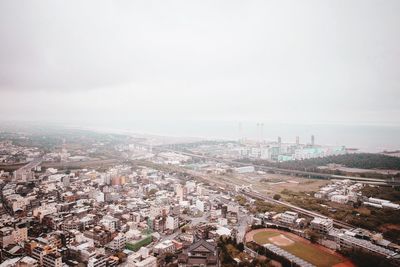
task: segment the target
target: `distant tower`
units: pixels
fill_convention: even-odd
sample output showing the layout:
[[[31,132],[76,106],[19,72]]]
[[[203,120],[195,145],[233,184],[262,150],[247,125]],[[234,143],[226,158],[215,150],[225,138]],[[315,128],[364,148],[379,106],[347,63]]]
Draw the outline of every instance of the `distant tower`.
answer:
[[[311,135],[311,145],[314,146],[315,144],[315,139],[314,135]]]
[[[242,135],[243,135],[242,130],[242,124],[240,121],[238,124],[238,129],[239,141],[242,141],[244,139]]]
[[[280,136],[278,136],[278,144],[281,145],[281,141],[282,141]]]
[[[296,145],[299,145],[300,144],[299,137],[300,136],[296,136]]]
[[[256,131],[256,140],[258,140],[259,142],[260,138],[259,134],[260,132],[260,127],[261,127],[260,123],[256,123],[256,128],[257,126]]]
[[[264,138],[263,134],[264,136],[264,123],[261,123],[260,136],[261,143],[264,139],[262,138]]]

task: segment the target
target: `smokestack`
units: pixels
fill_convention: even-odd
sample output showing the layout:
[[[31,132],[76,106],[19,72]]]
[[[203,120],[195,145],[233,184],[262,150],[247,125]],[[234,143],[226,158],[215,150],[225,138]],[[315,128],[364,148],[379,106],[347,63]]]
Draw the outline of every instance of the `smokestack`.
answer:
[[[244,139],[242,135],[243,135],[242,132],[242,124],[240,121],[238,124],[238,129],[239,141],[243,140]]]
[[[299,145],[300,144],[299,137],[300,136],[296,136],[296,145]]]
[[[311,135],[311,145],[314,146],[315,144],[315,140],[314,135]]]
[[[261,123],[261,132],[260,134],[261,136],[260,135],[261,139],[260,137],[261,141],[263,141],[264,129],[264,123]]]
[[[281,142],[281,137],[279,135],[278,139],[278,143],[280,146]]]

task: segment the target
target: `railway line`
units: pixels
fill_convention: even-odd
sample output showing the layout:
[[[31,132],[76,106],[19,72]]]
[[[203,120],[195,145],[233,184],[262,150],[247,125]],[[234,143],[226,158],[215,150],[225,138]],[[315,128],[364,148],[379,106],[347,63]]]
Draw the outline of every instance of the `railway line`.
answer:
[[[298,175],[306,177],[311,177],[323,179],[329,179],[350,180],[366,184],[378,185],[387,186],[400,186],[400,181],[393,180],[363,177],[348,176],[328,174],[322,173],[294,170],[271,167],[250,163],[245,163],[237,161],[230,160],[226,160],[192,153],[184,152],[178,150],[164,149],[159,149],[162,151],[166,151],[178,153],[196,158],[205,159],[211,160],[239,167],[240,166],[252,166],[258,170],[267,171],[272,171],[276,173],[284,174],[289,175]]]

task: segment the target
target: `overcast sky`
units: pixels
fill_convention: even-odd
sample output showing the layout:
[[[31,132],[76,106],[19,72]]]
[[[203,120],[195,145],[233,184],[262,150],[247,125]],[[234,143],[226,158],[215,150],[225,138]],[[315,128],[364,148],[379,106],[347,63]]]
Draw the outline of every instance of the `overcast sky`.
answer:
[[[0,119],[6,120],[110,121],[114,118],[124,119],[191,120],[226,120],[243,121],[248,120],[311,123],[359,123],[400,125],[400,0],[288,1],[204,1],[55,1],[28,1],[0,0]]]

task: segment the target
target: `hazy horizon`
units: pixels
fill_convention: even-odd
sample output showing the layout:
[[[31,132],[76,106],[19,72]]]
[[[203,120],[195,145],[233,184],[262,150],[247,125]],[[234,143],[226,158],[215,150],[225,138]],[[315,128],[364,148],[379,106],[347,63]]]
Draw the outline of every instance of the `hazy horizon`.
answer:
[[[240,122],[307,125],[383,126],[400,127],[400,67],[400,1],[270,1],[203,1],[199,2],[183,1],[112,1],[30,1],[21,5],[15,1],[0,0],[0,7],[0,121],[28,121],[51,122],[82,125],[104,125],[130,128],[133,121],[161,122],[160,128],[177,121],[194,123],[226,121],[236,124]],[[326,138],[335,142],[339,138]],[[294,131],[291,136],[300,135]]]

